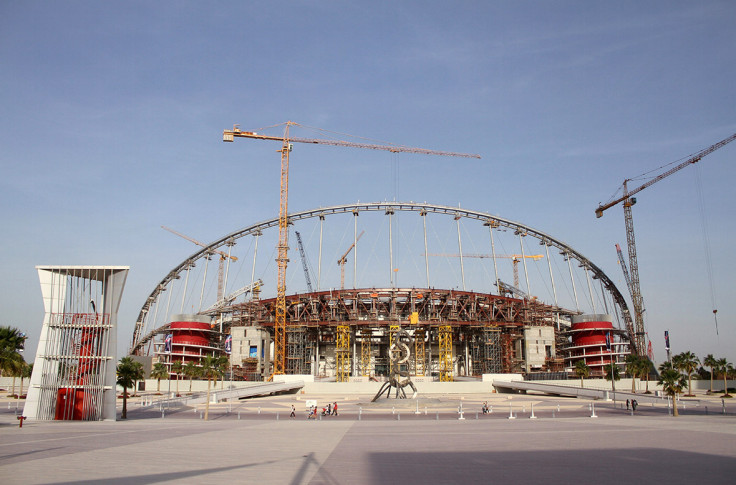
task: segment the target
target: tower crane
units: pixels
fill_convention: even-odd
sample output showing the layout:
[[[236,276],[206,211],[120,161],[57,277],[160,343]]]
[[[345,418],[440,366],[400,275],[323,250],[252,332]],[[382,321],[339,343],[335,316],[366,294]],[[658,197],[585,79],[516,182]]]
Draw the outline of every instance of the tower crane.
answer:
[[[238,260],[237,257],[216,249],[212,252],[220,255],[220,259],[218,271],[218,287],[217,300],[218,302],[223,299],[224,286],[223,282],[224,266],[224,262],[227,258],[234,262]],[[168,227],[162,225],[161,228],[187,240],[203,248],[207,248],[207,245],[199,241],[174,230]]]
[[[344,289],[344,281],[345,269],[346,259],[351,250],[355,247],[359,239],[361,238],[365,231],[361,231],[361,232],[345,253],[338,259],[337,263],[340,267],[341,275],[341,289]]]
[[[309,271],[306,259],[306,255],[304,250],[300,233],[298,231],[294,231],[296,236],[301,259],[304,273],[307,286],[309,293],[313,293],[313,288],[311,282]]]
[[[538,260],[544,257],[543,255],[520,255],[516,254],[506,255],[480,254],[468,254],[462,253],[462,258],[501,258],[512,259],[514,280],[514,286],[518,288],[519,286],[519,277],[518,264],[521,262],[522,258],[527,259]],[[460,253],[428,253],[427,256],[452,257],[460,257]]]
[[[600,204],[595,210],[596,218],[602,217],[604,211],[622,202],[626,229],[631,281],[631,291],[635,317],[635,329],[629,329],[630,337],[634,346],[635,353],[641,356],[646,356],[645,331],[643,316],[643,302],[641,293],[632,212],[632,207],[637,201],[633,196],[644,189],[690,165],[698,162],[704,157],[733,141],[736,140],[736,133],[694,154],[681,163],[658,175],[640,186],[628,191],[628,184],[633,179],[625,179],[623,183],[623,196],[605,204]],[[718,311],[714,309],[714,314]]]
[[[382,145],[350,142],[331,139],[315,139],[294,137],[290,136],[290,128],[299,124],[288,120],[284,125],[284,135],[280,137],[259,134],[254,131],[242,131],[236,124],[232,130],[223,130],[223,142],[233,142],[236,137],[264,140],[276,141],[281,143],[281,167],[280,190],[279,227],[279,238],[277,248],[277,293],[274,328],[274,375],[284,374],[286,366],[286,270],[288,262],[288,202],[289,156],[294,142],[382,150],[397,153],[410,153],[445,156],[472,158],[480,159],[480,155],[440,151],[396,145]]]

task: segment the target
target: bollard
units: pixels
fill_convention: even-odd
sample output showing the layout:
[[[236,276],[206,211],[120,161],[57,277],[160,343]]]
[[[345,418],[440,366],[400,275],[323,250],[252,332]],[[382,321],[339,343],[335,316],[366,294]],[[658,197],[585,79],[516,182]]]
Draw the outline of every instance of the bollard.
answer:
[[[591,403],[591,418],[597,418],[597,415],[595,413],[594,403]]]
[[[23,424],[23,421],[28,418],[21,415],[19,416],[17,416],[17,418],[19,421],[19,428],[22,428]]]
[[[400,421],[400,413],[397,413],[397,421]]]
[[[276,416],[276,420],[278,421],[280,417],[279,418],[279,414],[277,411]]]
[[[238,415],[238,420],[242,419],[241,418],[241,414],[239,410]]]
[[[560,412],[560,406],[561,405],[557,404],[557,412]]]
[[[461,402],[459,408],[458,412],[459,416],[458,420],[465,420],[462,405],[462,403]]]
[[[439,418],[439,414],[440,413],[436,412],[436,419],[438,422]]]
[[[526,413],[526,408],[524,404],[522,412],[525,413]]]
[[[533,402],[531,405],[531,414],[530,419],[537,419],[537,418],[534,413]]]
[[[478,416],[478,412],[476,412],[475,415],[475,419],[478,420],[479,419]]]
[[[427,414],[427,408],[425,405],[424,412],[425,417]]]
[[[363,420],[362,419],[362,413],[359,413],[358,418],[359,421]]]
[[[395,414],[395,407],[392,407],[392,414]]]
[[[415,414],[417,415],[421,414],[420,409],[419,411],[418,401],[416,401],[416,407]]]
[[[260,416],[261,412],[261,408],[259,405],[258,409],[258,413]]]
[[[203,420],[203,414],[201,411],[199,415],[201,420],[202,418]]]
[[[552,413],[552,417],[553,419],[556,418],[555,412],[553,409]]]
[[[165,410],[162,409],[161,414],[161,418],[164,419],[165,417]]]
[[[493,409],[492,405],[490,406],[489,407],[489,414],[492,414],[493,413]]]
[[[509,405],[509,409],[510,411],[508,419],[516,419],[514,415],[513,416],[512,406],[510,402]]]

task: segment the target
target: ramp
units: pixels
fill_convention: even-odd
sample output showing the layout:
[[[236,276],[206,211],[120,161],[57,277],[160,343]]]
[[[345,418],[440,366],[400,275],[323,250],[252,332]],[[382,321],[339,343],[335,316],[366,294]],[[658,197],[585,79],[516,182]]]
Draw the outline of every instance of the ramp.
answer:
[[[577,387],[565,385],[560,385],[522,381],[501,381],[493,380],[492,386],[501,392],[506,391],[538,392],[551,395],[601,400],[611,401],[609,400],[622,401],[636,399],[639,404],[646,403],[667,404],[667,396],[659,396],[652,394],[635,393],[616,391]],[[699,405],[699,400],[694,399],[690,400],[678,399],[694,406]]]
[[[230,389],[219,389],[210,391],[210,402],[217,402],[225,400],[233,400],[254,397],[268,396],[281,393],[294,392],[304,387],[304,381],[294,381],[292,382],[269,382]],[[152,401],[149,406],[179,407],[184,406],[202,404],[206,403],[207,397],[207,392],[203,392],[190,396]]]

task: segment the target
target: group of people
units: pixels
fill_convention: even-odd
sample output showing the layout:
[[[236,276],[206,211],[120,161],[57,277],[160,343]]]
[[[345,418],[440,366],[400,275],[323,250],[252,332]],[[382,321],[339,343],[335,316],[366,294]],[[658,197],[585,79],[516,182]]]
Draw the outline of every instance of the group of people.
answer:
[[[337,402],[328,403],[328,404],[322,408],[321,416],[329,416],[327,415],[338,416],[338,406]],[[311,405],[307,412],[307,419],[316,419],[317,417],[318,409],[316,405]],[[292,407],[290,417],[295,417],[295,408],[293,404]]]
[[[634,399],[630,401],[628,398],[626,401],[626,409],[629,410],[631,405],[631,410],[635,412],[638,405],[638,404],[637,400]]]
[[[484,414],[488,414],[490,411],[489,407],[487,403],[488,402],[484,402],[482,408],[482,413]]]

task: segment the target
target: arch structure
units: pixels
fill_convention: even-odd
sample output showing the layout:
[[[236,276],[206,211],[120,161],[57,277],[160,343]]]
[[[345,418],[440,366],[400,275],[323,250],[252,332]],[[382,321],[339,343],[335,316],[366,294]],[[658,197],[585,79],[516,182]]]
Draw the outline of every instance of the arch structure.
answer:
[[[362,212],[381,212],[392,214],[398,211],[405,212],[415,212],[421,215],[431,214],[443,214],[459,219],[475,220],[492,229],[498,228],[511,231],[520,237],[532,237],[547,249],[554,248],[568,261],[574,261],[595,279],[600,281],[602,287],[608,292],[614,305],[614,310],[624,322],[626,334],[631,343],[632,352],[645,347],[640,336],[636,335],[630,313],[625,299],[612,280],[605,274],[603,270],[582,254],[561,240],[524,224],[490,214],[490,213],[462,208],[425,203],[405,202],[376,202],[372,203],[357,203],[318,208],[289,214],[289,223],[312,218],[323,219],[331,215],[351,213],[357,215]],[[212,258],[216,250],[228,251],[241,237],[260,235],[263,230],[278,226],[278,218],[272,218],[249,226],[221,237],[188,257],[170,271],[156,286],[145,301],[136,320],[130,354],[141,354],[154,337],[163,333],[168,324],[154,328],[147,328],[147,321],[154,305],[173,281],[180,279],[182,274],[195,265],[195,261]],[[509,287],[501,282],[498,287],[503,290]],[[577,312],[567,310],[568,314]]]

